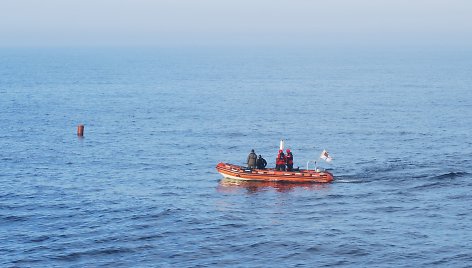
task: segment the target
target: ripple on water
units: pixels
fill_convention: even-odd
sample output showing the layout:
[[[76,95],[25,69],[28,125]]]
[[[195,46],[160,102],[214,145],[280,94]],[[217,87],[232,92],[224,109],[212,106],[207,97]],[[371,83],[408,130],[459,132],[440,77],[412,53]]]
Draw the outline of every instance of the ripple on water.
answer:
[[[436,53],[399,51],[378,52],[374,51],[290,50],[271,51],[251,50],[100,50],[0,50],[0,69],[3,85],[0,101],[0,183],[2,187],[0,194],[0,266],[5,267],[321,267],[466,267],[471,263],[472,219],[469,211],[472,163],[470,155],[470,128],[472,124],[471,57],[472,53],[448,50]],[[334,155],[333,163],[317,163],[333,170],[335,183],[306,185],[233,183],[222,180],[215,170],[216,162],[242,163],[253,148],[273,166],[279,138],[284,138],[295,154],[296,165],[305,166],[307,160],[315,159],[325,147]],[[85,138],[76,139],[77,123],[85,123]],[[284,112],[275,112],[274,107],[280,107]]]

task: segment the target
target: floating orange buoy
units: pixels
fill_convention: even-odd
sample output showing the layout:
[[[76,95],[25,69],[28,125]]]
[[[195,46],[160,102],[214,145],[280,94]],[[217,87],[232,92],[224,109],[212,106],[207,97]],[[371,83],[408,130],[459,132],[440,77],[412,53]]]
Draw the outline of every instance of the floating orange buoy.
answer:
[[[83,136],[84,132],[84,125],[80,124],[79,126],[78,124],[77,131],[77,135],[79,136]]]

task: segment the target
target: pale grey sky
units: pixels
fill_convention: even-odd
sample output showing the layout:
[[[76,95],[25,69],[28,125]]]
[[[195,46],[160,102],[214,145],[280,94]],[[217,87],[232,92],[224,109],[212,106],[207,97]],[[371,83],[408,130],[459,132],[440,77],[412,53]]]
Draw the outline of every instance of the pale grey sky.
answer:
[[[256,45],[279,44],[283,45],[324,44],[373,44],[392,43],[407,44],[472,45],[472,1],[468,0],[274,0],[17,0],[0,0],[0,45],[6,46],[43,45],[219,45]]]

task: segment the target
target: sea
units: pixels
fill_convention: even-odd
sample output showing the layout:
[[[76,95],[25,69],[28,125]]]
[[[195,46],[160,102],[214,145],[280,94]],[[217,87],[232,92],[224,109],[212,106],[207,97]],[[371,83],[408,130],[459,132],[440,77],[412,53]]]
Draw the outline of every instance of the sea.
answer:
[[[429,47],[245,47],[45,48],[0,48],[0,267],[472,267],[472,49],[466,48]],[[251,149],[265,158],[269,167],[273,167],[281,138],[294,154],[295,168],[324,168],[334,174],[335,181],[327,184],[245,183],[223,179],[214,167],[220,162],[244,165]],[[328,163],[318,157],[326,149],[334,160]],[[84,137],[77,136],[77,127],[84,124]]]

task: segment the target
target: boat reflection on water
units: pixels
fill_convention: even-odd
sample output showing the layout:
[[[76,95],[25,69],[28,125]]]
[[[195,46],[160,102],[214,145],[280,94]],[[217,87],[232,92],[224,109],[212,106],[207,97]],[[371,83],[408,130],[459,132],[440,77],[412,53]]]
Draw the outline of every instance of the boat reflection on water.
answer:
[[[242,189],[246,189],[248,193],[254,193],[267,190],[274,189],[279,192],[288,192],[296,189],[313,190],[324,190],[329,189],[329,184],[323,183],[305,182],[301,183],[281,182],[254,181],[248,181],[238,180],[227,178],[221,179],[217,188],[217,192],[228,193],[232,193],[240,191]]]

